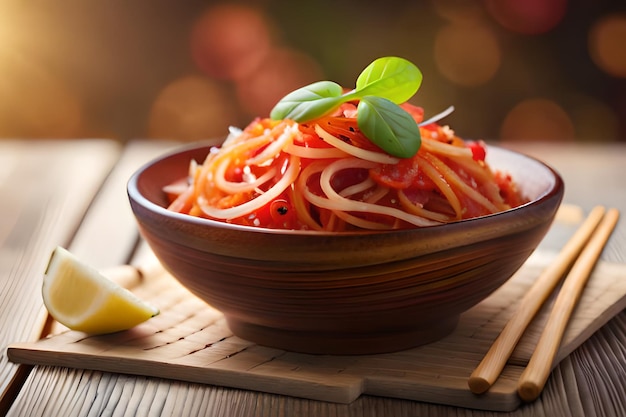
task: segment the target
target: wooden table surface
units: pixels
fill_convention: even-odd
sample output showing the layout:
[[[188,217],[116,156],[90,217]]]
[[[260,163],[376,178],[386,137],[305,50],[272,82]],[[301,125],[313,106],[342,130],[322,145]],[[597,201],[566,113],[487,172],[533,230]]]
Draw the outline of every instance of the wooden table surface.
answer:
[[[16,365],[8,360],[5,349],[10,343],[35,340],[47,332],[47,315],[40,296],[42,274],[52,249],[62,245],[99,269],[140,261],[147,251],[139,236],[126,196],[125,184],[132,172],[153,157],[175,146],[172,142],[138,141],[125,144],[105,140],[45,141],[0,141],[0,362],[0,416],[168,416],[172,415],[211,416],[492,416],[498,413],[458,408],[428,403],[364,396],[350,404],[336,404],[263,393],[154,378],[54,367]],[[626,416],[626,312],[622,311],[561,363],[553,372],[541,397],[507,416]],[[583,145],[530,143],[507,145],[546,161],[560,171],[566,183],[565,203],[580,206],[585,213],[598,204],[618,208],[626,214],[626,145],[614,144]],[[602,256],[604,261],[626,263],[626,221],[621,220]],[[552,230],[541,246],[547,250],[558,250],[567,237],[565,232]]]

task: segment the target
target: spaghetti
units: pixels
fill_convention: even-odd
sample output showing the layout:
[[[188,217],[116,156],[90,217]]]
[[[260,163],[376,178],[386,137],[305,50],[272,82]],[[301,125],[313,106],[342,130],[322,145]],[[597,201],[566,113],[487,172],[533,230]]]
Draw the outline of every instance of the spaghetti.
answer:
[[[291,120],[256,119],[243,130],[233,129],[220,148],[212,148],[203,163],[191,162],[189,178],[165,188],[170,200],[169,210],[236,224],[267,228],[327,231],[337,232],[362,229],[379,230],[425,227],[501,212],[525,202],[509,175],[492,171],[485,161],[486,148],[482,142],[464,141],[449,128],[434,122],[420,125],[422,145],[414,157],[402,158],[389,156],[366,137],[357,126],[355,103],[346,103],[331,114],[306,123],[297,123]],[[406,103],[400,106],[419,123],[423,121],[423,109]]]

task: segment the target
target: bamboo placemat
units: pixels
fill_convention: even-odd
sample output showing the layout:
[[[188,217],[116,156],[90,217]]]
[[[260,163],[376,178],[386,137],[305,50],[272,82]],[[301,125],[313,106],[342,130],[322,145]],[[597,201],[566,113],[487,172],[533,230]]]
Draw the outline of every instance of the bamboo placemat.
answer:
[[[462,315],[459,325],[453,334],[435,343],[401,352],[377,355],[353,356],[307,355],[257,345],[233,336],[220,313],[191,294],[166,272],[159,268],[153,269],[132,292],[161,308],[160,315],[128,331],[110,335],[89,337],[79,332],[67,331],[33,343],[17,343],[8,347],[9,359],[18,363],[59,366],[158,377],[280,394],[331,402],[350,403],[363,394],[406,399],[495,411],[510,411],[521,405],[515,389],[517,380],[532,353],[547,313],[545,307],[524,335],[500,378],[488,393],[479,396],[471,393],[467,386],[467,379],[506,323],[521,297],[552,258],[550,253],[537,251],[507,283],[480,304]],[[570,323],[554,366],[568,355],[611,318],[626,307],[626,265],[599,262],[590,280]]]

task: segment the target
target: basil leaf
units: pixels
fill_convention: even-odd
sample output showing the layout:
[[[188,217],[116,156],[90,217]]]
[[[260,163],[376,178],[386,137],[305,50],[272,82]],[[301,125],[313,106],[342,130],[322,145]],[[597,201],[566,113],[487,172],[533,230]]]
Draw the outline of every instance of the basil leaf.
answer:
[[[338,84],[330,81],[321,81],[306,86],[292,92],[283,97],[272,110],[269,117],[275,120],[286,119],[291,119],[297,122],[303,122],[315,119],[323,116],[333,110],[346,100],[342,95],[343,91],[342,87]]]
[[[422,73],[416,66],[409,61],[398,57],[384,57],[377,59],[370,64],[359,76],[356,83],[356,89],[353,94],[357,96],[373,95],[385,98],[395,103],[400,104],[410,99],[417,91],[421,85],[422,79]]]
[[[360,129],[372,142],[391,155],[401,158],[408,158],[414,156],[421,145],[421,137],[419,127],[411,115],[388,99],[376,96],[363,96],[360,101],[357,108],[357,122]]]
[[[357,109],[357,124],[364,135],[381,148],[392,155],[403,158],[411,157],[417,152],[421,144],[419,127],[411,116],[397,105],[407,101],[416,93],[422,83],[422,74],[418,68],[409,61],[398,57],[385,57],[374,60],[359,76],[354,90],[344,93],[340,85],[330,81],[317,82],[291,92],[281,99],[271,111],[270,116],[273,120],[291,119],[297,122],[307,122],[329,114],[343,103],[354,100],[359,102]]]

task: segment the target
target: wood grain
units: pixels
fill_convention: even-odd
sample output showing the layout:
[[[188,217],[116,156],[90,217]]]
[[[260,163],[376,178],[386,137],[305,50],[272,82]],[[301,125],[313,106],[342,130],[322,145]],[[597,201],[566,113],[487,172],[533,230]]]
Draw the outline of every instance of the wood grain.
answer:
[[[139,237],[135,219],[130,209],[126,192],[126,183],[133,172],[149,160],[158,156],[174,146],[175,142],[157,141],[133,141],[126,145],[123,153],[117,162],[115,170],[110,173],[87,212],[79,230],[74,237],[68,249],[86,262],[98,268],[109,268],[128,262],[131,258]]]
[[[492,412],[414,401],[364,395],[349,404],[331,403],[252,391],[190,383],[158,378],[138,377],[111,373],[42,366],[35,366],[7,416],[81,416],[94,415],[173,416],[179,415],[236,417],[333,416],[383,416],[412,417],[420,415],[434,416],[481,417],[494,416]],[[592,336],[584,334],[585,343],[562,361],[552,373],[541,397],[532,404],[526,404],[506,415],[532,417],[551,415],[555,417],[587,416],[620,416],[626,413],[626,398],[621,390],[626,372],[623,359],[626,355],[626,312],[622,311]],[[598,203],[626,209],[626,191],[622,180],[624,145],[603,146],[570,144],[525,143],[519,143],[518,149],[552,164],[562,175],[567,185],[565,202],[582,207],[583,213]],[[557,251],[574,230],[579,216],[570,221],[555,224],[541,246],[543,254]],[[621,221],[603,255],[605,261],[626,263],[626,222]],[[140,245],[132,263],[144,264],[146,246]],[[106,216],[98,219],[104,229],[115,226],[115,219]],[[518,346],[512,360],[529,354],[523,346]],[[22,182],[33,188],[37,181],[28,175]],[[5,165],[0,164],[1,177]]]
[[[596,206],[572,237],[564,246],[549,266],[544,269],[531,287],[524,295],[517,309],[498,336],[485,356],[469,378],[468,384],[472,392],[480,394],[488,390],[498,377],[527,327],[546,300],[547,300],[581,251],[603,216],[605,211],[604,206]]]
[[[391,354],[352,356],[304,355],[256,345],[232,335],[221,314],[194,296],[163,270],[146,278],[133,292],[160,308],[160,315],[129,331],[111,335],[89,337],[81,332],[68,332],[34,343],[9,345],[8,353],[11,360],[32,365],[52,365],[166,378],[273,393],[330,402],[350,403],[363,394],[426,401],[471,408],[510,412],[520,404],[515,387],[524,367],[514,363],[506,367],[497,382],[486,395],[476,396],[469,391],[467,379],[512,313],[517,303],[547,264],[532,259],[506,284],[486,300],[462,316],[461,322],[453,334],[437,342],[417,348]],[[589,282],[589,289],[580,300],[580,307],[572,317],[572,326],[564,337],[560,359],[564,358],[581,343],[580,334],[594,332],[626,305],[626,281],[618,279],[626,273],[626,265],[608,264],[600,266]],[[530,337],[519,341],[522,346],[535,345],[536,339]],[[540,314],[533,326],[542,327],[546,318]],[[530,356],[516,358],[522,364],[528,363]]]
[[[553,362],[561,343],[561,339],[569,323],[570,317],[574,311],[597,261],[619,218],[619,212],[615,209],[609,209],[586,246],[572,267],[564,281],[551,310],[540,338],[527,366],[518,381],[518,392],[523,401],[534,401],[540,394],[549,376],[549,371],[553,366]]]
[[[57,245],[67,245],[78,227],[82,217],[106,176],[117,161],[121,149],[118,144],[108,141],[87,140],[72,142],[42,141],[3,141],[0,156],[0,210],[2,217],[0,225],[0,323],[0,409],[11,399],[12,385],[20,385],[25,374],[7,360],[5,348],[10,340],[36,340],[40,335],[46,319],[40,294],[41,278],[52,249]]]

